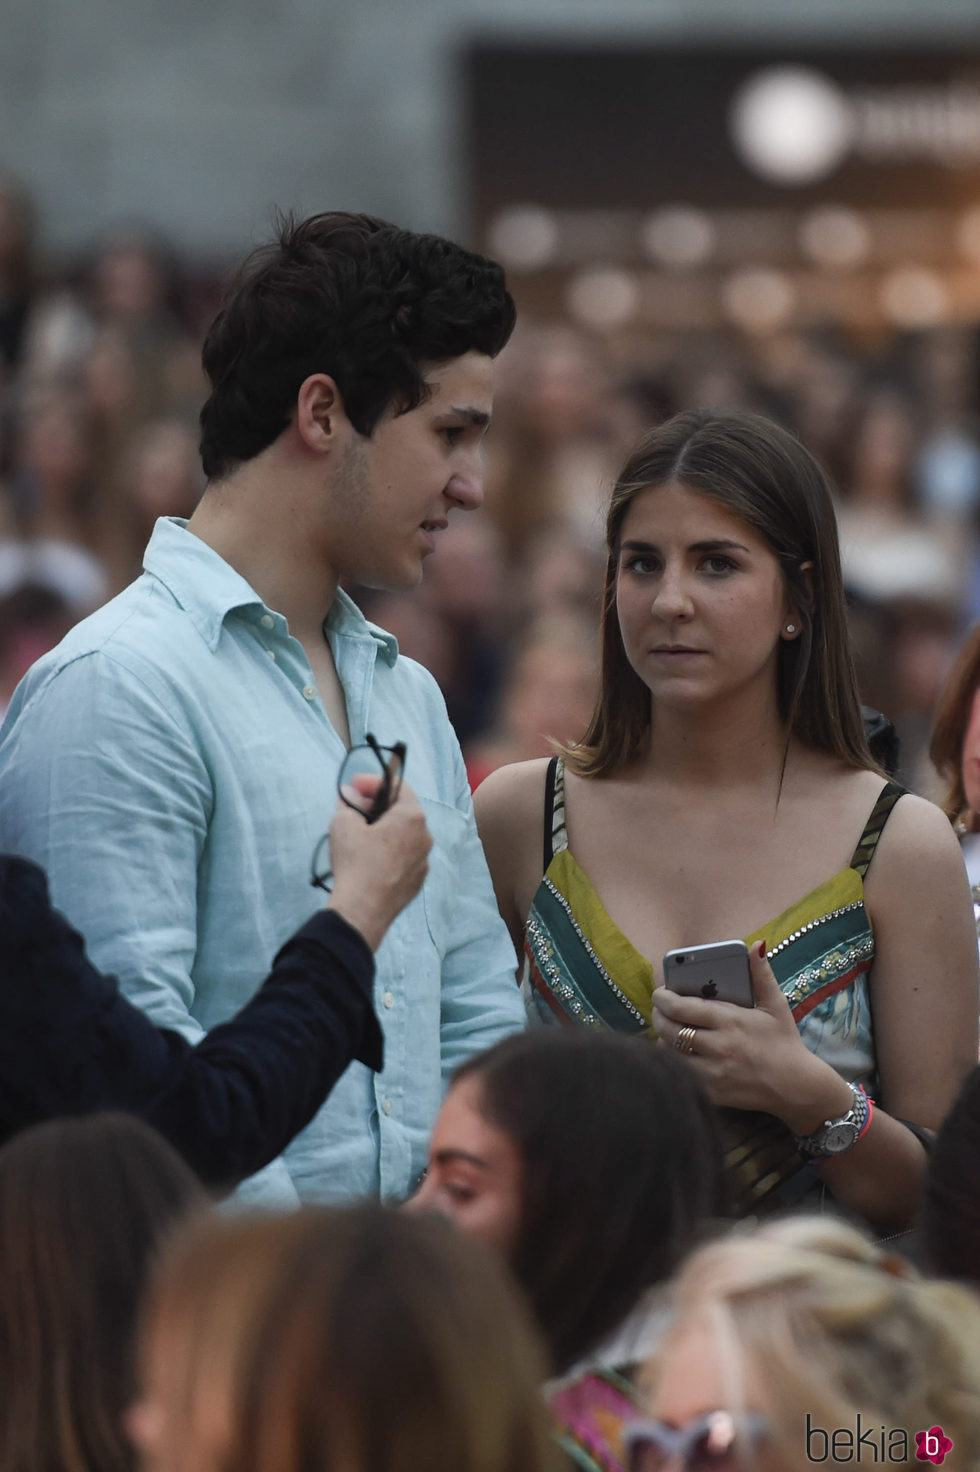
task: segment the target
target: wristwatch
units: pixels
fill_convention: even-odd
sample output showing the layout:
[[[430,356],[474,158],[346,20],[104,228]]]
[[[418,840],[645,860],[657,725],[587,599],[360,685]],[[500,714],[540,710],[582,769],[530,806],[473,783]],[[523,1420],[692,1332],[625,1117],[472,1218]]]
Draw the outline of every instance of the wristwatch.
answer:
[[[850,1110],[838,1118],[826,1120],[819,1129],[808,1135],[795,1137],[797,1149],[810,1160],[830,1159],[847,1151],[862,1137],[870,1123],[873,1110],[872,1102],[860,1085],[849,1083],[853,1099]]]

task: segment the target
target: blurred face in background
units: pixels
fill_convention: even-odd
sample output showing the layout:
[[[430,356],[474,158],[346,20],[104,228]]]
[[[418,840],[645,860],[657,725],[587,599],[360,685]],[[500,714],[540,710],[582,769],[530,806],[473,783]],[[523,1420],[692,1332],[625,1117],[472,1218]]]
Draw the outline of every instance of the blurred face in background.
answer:
[[[72,500],[92,468],[92,442],[89,422],[80,403],[64,396],[46,395],[26,410],[18,446],[17,467],[37,482],[45,501],[59,505]]]
[[[915,447],[915,434],[911,420],[910,406],[900,398],[889,394],[880,394],[870,399],[856,434],[852,483],[848,488],[852,496],[863,503],[891,510],[904,508],[908,497],[908,479],[911,460]]]
[[[562,640],[545,638],[525,651],[516,668],[505,702],[505,727],[519,744],[522,757],[551,756],[549,737],[563,742],[580,740],[588,726],[597,694],[597,661],[591,648],[584,644],[577,648]]]
[[[169,515],[189,516],[199,500],[203,485],[198,456],[196,437],[180,420],[160,418],[146,424],[131,450],[126,482],[131,496],[140,514],[151,526],[157,517]]]

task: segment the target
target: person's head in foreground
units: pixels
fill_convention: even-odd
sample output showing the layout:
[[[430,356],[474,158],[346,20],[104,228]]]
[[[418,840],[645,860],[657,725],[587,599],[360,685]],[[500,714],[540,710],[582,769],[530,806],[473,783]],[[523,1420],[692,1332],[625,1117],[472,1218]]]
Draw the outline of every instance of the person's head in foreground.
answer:
[[[410,1204],[411,1210],[439,1212],[504,1256],[527,1294],[546,1339],[553,1371],[565,1371],[619,1326],[649,1288],[666,1280],[712,1222],[728,1213],[727,1185],[713,1111],[691,1069],[679,1058],[643,1039],[584,1030],[533,1029],[504,1040],[458,1069],[432,1134],[428,1174]]]
[[[966,1289],[922,1278],[904,1260],[890,1255],[853,1229],[828,1217],[800,1216],[732,1236],[703,1248],[688,1261],[677,1282],[677,1317],[648,1370],[651,1419],[627,1429],[629,1472],[801,1472],[818,1463],[861,1462],[910,1469],[923,1466],[922,1450],[953,1472],[976,1468],[980,1454],[980,1307]]]
[[[450,1472],[554,1472],[553,1454],[538,1389],[544,1366],[533,1327],[516,1291],[493,1260],[442,1223],[366,1206],[336,1210],[308,1209],[287,1217],[218,1219],[198,1224],[171,1245],[145,1309],[142,1338],[142,1393],[128,1420],[146,1472]]]
[[[175,1151],[148,1126],[126,1115],[105,1114],[38,1124],[16,1136],[0,1149],[0,1466],[7,1472],[126,1472],[135,1464],[122,1416],[133,1395],[133,1327],[150,1262],[161,1241],[178,1219],[206,1200],[200,1184]]]
[[[437,236],[417,234],[363,214],[328,212],[297,222],[284,220],[277,241],[246,261],[205,339],[202,362],[212,390],[201,412],[201,457],[209,483],[204,512],[214,509],[213,488],[238,490],[244,474],[267,497],[289,486],[289,516],[337,574],[371,587],[402,589],[417,585],[423,562],[453,508],[471,509],[482,502],[482,442],[492,411],[492,362],[512,333],[516,314],[500,265]]]
[[[659,571],[665,545],[678,536],[702,549],[702,617],[712,618],[717,666],[726,681],[742,681],[772,669],[766,689],[787,735],[858,768],[873,767],[865,736],[849,644],[835,512],[828,479],[815,459],[793,435],[759,414],[733,410],[698,409],[681,412],[643,437],[628,459],[613,489],[606,524],[607,560],[603,602],[601,691],[584,742],[564,752],[570,769],[588,777],[616,773],[643,751],[655,714],[658,684],[667,681],[673,699],[680,680],[702,678],[700,666],[684,649],[649,649],[650,575]],[[738,602],[732,604],[732,571],[740,571]],[[660,617],[669,620],[671,612],[660,591]]]

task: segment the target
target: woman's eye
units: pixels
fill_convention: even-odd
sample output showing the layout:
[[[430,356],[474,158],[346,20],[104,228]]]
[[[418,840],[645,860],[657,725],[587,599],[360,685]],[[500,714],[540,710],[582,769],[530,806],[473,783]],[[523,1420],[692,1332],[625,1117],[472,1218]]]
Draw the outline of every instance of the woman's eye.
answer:
[[[448,427],[443,430],[444,438],[449,446],[453,447],[458,443],[463,431],[461,427]]]
[[[641,575],[647,575],[658,571],[658,564],[655,559],[647,556],[634,556],[625,563],[626,570]]]
[[[703,565],[710,573],[721,574],[730,571],[734,568],[734,564],[729,557],[719,554],[713,554],[706,558]]]
[[[476,1193],[471,1187],[446,1183],[444,1189],[447,1195],[455,1204],[462,1205],[471,1202],[474,1198]]]

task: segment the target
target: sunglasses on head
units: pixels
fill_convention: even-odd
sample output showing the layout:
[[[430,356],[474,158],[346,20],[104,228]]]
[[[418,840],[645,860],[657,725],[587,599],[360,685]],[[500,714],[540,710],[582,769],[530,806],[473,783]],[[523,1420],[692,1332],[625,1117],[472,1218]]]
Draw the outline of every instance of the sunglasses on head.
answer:
[[[747,1466],[745,1457],[755,1451],[768,1429],[766,1418],[756,1413],[734,1416],[727,1411],[717,1410],[700,1415],[679,1428],[660,1421],[646,1420],[630,1423],[624,1432],[627,1472],[659,1472],[675,1459],[686,1472],[739,1472]]]

